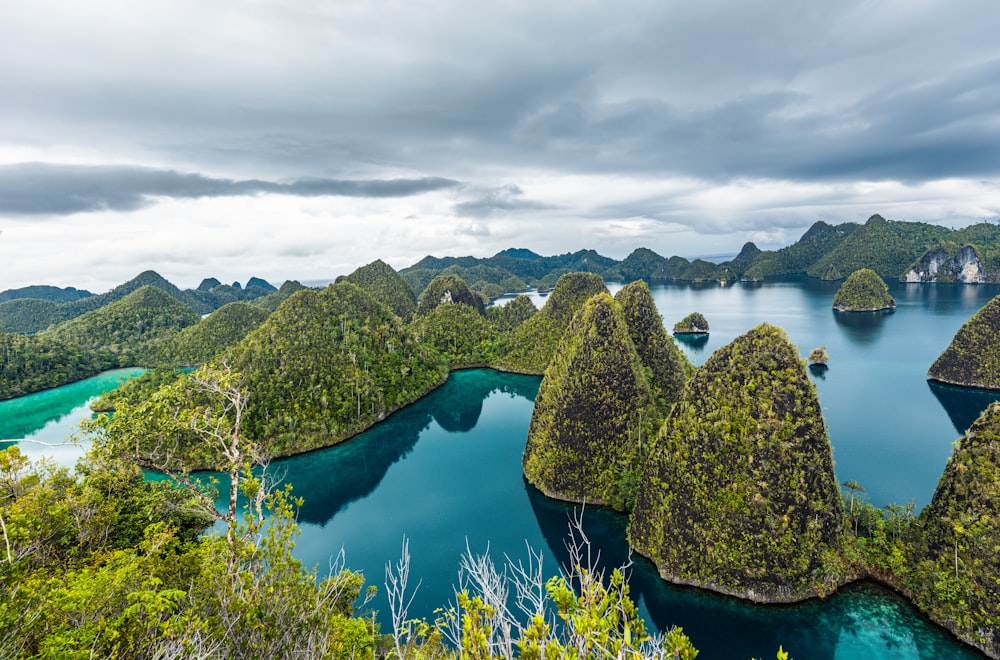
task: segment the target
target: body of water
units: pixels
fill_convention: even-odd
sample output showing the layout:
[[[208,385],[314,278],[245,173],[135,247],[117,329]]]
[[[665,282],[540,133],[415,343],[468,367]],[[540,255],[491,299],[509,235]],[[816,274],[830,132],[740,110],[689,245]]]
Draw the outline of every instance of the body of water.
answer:
[[[343,548],[349,568],[363,571],[369,583],[383,586],[385,563],[398,559],[403,536],[410,539],[412,585],[421,580],[409,616],[431,617],[452,598],[461,554],[468,548],[478,555],[488,551],[496,563],[527,558],[526,545],[542,551],[546,576],[555,574],[566,557],[565,540],[572,507],[546,498],[522,479],[521,458],[539,378],[472,369],[452,374],[444,386],[354,440],[334,447],[273,463],[304,499],[296,555],[309,565],[325,566]],[[898,306],[894,313],[843,315],[830,309],[837,285],[805,279],[750,285],[667,285],[652,288],[668,329],[692,310],[705,314],[712,328],[709,336],[682,346],[693,362],[701,365],[712,351],[763,321],[783,327],[804,358],[813,347],[825,345],[830,355],[830,369],[813,374],[834,447],[838,480],[859,480],[873,503],[929,501],[956,437],[997,394],[929,385],[925,372],[964,321],[999,291],[1000,287],[890,285]],[[872,585],[857,585],[825,600],[790,606],[761,606],[664,583],[649,563],[634,557],[630,584],[645,619],[658,629],[681,625],[706,658],[772,658],[780,643],[795,658],[892,659],[980,657],[926,621],[917,611],[892,593]],[[584,513],[585,527],[605,567],[628,562],[624,516],[592,508]],[[384,592],[373,603],[384,626],[389,626]],[[10,406],[58,393],[61,389],[2,404]],[[0,420],[6,420],[8,411],[0,407]]]

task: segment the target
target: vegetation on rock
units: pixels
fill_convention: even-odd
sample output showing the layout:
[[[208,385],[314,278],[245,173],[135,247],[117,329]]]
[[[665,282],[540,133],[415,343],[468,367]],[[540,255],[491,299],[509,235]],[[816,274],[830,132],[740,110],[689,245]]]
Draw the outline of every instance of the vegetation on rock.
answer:
[[[715,352],[696,373],[662,429],[649,458],[629,528],[630,544],[652,560],[667,581],[701,586],[758,601],[793,601],[833,591],[847,576],[838,555],[844,524],[843,507],[833,469],[832,452],[814,387],[806,375],[805,366],[783,331],[764,323]]]
[[[337,281],[345,280],[354,283],[363,289],[376,300],[385,304],[399,317],[406,320],[413,316],[417,308],[417,299],[407,283],[392,267],[379,259],[355,270],[349,275],[341,277]]]
[[[694,372],[694,368],[677,346],[672,337],[667,334],[648,285],[642,280],[626,285],[614,297],[621,307],[630,337],[644,366],[648,369],[648,380],[661,413],[664,417],[671,406],[679,400],[685,383]]]
[[[450,369],[488,366],[493,360],[497,347],[497,332],[492,324],[472,306],[461,304],[441,304],[423,316],[417,317],[412,326],[413,331],[422,343],[429,343],[444,358]]]
[[[1000,389],[1000,296],[996,296],[978,311],[959,329],[949,346],[937,359],[930,368],[928,375],[932,379],[951,384],[989,389]]]
[[[55,339],[78,346],[85,350],[111,352],[116,358],[116,366],[150,366],[158,362],[158,356],[164,345],[183,329],[199,322],[200,316],[193,310],[162,290],[152,286],[145,286],[112,303],[59,325],[45,334]]]
[[[116,362],[115,356],[107,351],[85,349],[50,337],[38,335],[28,336],[0,333],[0,400],[17,397],[87,378],[114,366]]]
[[[673,333],[682,334],[701,334],[709,332],[709,324],[703,315],[697,312],[692,312],[685,317],[673,326]]]
[[[247,407],[246,433],[272,455],[284,455],[333,444],[352,436],[441,384],[447,375],[447,365],[428,340],[425,344],[387,307],[350,282],[340,282],[321,291],[303,290],[292,295],[259,327],[219,358],[244,375],[247,389],[255,394]]]
[[[184,329],[163,345],[159,352],[159,362],[178,366],[193,366],[202,364],[241,340],[251,331],[263,323],[269,315],[263,308],[244,302],[234,302],[223,306],[202,319],[197,323]]]
[[[826,350],[825,346],[821,347],[818,347],[811,350],[808,359],[808,363],[815,365],[826,365],[829,360],[829,356]]]
[[[873,269],[863,268],[852,273],[839,288],[833,300],[833,308],[838,311],[849,312],[877,311],[895,308],[896,304],[889,292],[886,283]]]
[[[577,502],[592,502],[627,511],[634,499],[643,457],[643,436],[655,428],[658,419],[652,404],[652,394],[641,362],[631,339],[620,307],[608,293],[601,293],[590,298],[572,319],[544,376],[536,400],[523,459],[524,474],[529,481],[549,496]]]
[[[416,311],[417,316],[426,315],[439,305],[449,303],[466,305],[472,307],[480,314],[484,314],[484,306],[482,298],[477,294],[471,291],[465,281],[455,275],[444,275],[434,278],[420,296],[420,301]]]
[[[906,584],[917,605],[961,638],[973,644],[993,657],[1000,655],[1000,565],[996,562],[1000,551],[1000,403],[993,403],[957,442],[930,504],[925,508],[913,530],[910,572]]]
[[[504,355],[496,361],[500,368],[510,371],[532,374],[542,374],[548,365],[566,328],[574,315],[588,299],[599,293],[606,293],[607,289],[601,277],[590,273],[576,272],[561,276],[554,289],[549,295],[544,306],[515,329],[508,340]]]

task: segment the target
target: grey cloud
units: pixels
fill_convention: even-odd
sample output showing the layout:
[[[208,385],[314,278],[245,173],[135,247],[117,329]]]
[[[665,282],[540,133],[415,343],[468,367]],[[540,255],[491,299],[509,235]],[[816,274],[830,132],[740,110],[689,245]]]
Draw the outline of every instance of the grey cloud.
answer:
[[[556,207],[548,204],[523,198],[524,192],[520,187],[514,184],[477,191],[475,197],[469,200],[455,204],[453,209],[457,215],[469,217],[483,218],[503,213],[526,211],[534,211],[549,210]]]
[[[101,210],[130,211],[146,206],[156,197],[183,199],[228,196],[246,196],[267,193],[306,197],[337,196],[376,198],[404,197],[457,186],[459,182],[448,179],[432,177],[409,179],[363,180],[305,179],[288,182],[275,182],[259,180],[233,180],[168,170],[123,166],[93,166],[26,163],[0,166],[0,213],[30,215],[49,214],[58,215]]]

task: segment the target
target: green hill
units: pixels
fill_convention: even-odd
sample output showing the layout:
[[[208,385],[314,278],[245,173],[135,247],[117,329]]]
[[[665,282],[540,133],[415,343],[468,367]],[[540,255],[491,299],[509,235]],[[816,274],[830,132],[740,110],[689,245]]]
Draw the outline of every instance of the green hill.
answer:
[[[0,292],[0,302],[18,299],[37,299],[60,303],[70,302],[91,296],[91,292],[70,287],[63,288],[44,285],[33,285],[16,289],[11,289]]]
[[[862,312],[894,309],[897,305],[889,293],[886,283],[873,269],[863,268],[852,273],[839,288],[834,298],[832,305],[834,309],[843,312]]]
[[[189,307],[162,290],[152,286],[144,286],[121,299],[59,325],[44,334],[50,337],[92,351],[106,350],[115,355],[119,366],[150,366],[158,361],[159,352],[164,344],[183,329],[197,323],[201,317]]]
[[[503,355],[497,362],[499,368],[520,373],[542,374],[548,365],[566,328],[574,315],[590,297],[607,291],[602,278],[596,274],[578,272],[562,275],[541,309],[521,324],[512,332]]]
[[[160,361],[169,364],[192,366],[204,363],[219,353],[242,340],[250,331],[262,324],[269,314],[266,310],[244,302],[234,302],[223,306],[202,319],[195,324],[185,328],[162,346],[159,352]]]
[[[913,535],[911,561],[912,576],[907,585],[916,604],[959,637],[983,650],[991,657],[1000,657],[1000,564],[996,561],[1000,548],[1000,403],[993,403],[957,442],[929,505],[922,512]]]
[[[484,314],[484,306],[482,298],[477,294],[471,291],[465,281],[454,275],[440,275],[433,280],[422,293],[416,312],[417,316],[422,316],[429,313],[438,306],[444,304],[461,304],[472,307],[480,314]]]
[[[337,279],[337,281],[345,280],[355,284],[362,288],[377,300],[387,305],[398,316],[404,320],[410,320],[417,308],[417,299],[407,283],[392,267],[379,259],[357,269],[350,274]]]
[[[861,226],[854,223],[844,223],[836,226],[820,221],[813,224],[795,244],[777,250],[761,252],[751,260],[744,273],[752,269],[764,277],[770,277],[799,274],[805,274],[816,262],[835,249]]]
[[[842,273],[851,273],[863,268],[870,268],[883,277],[900,278],[916,260],[931,247],[947,237],[950,231],[944,227],[922,223],[889,221],[877,214],[870,217],[866,223],[846,237],[833,249],[815,262],[806,272],[811,276],[822,277],[832,269]]]
[[[562,338],[542,381],[536,399],[523,459],[524,474],[528,480],[548,496],[571,501],[608,505],[620,510],[630,508],[641,467],[642,437],[646,431],[655,427],[655,413],[652,409],[652,394],[620,307],[608,293],[601,293],[590,298],[573,318]]]
[[[84,379],[114,366],[116,358],[106,351],[86,350],[71,344],[42,335],[24,336],[14,334],[0,333],[0,400],[17,397]]]
[[[694,373],[694,368],[677,346],[672,337],[667,334],[648,285],[643,281],[639,280],[624,287],[614,296],[621,307],[630,337],[644,366],[649,370],[649,381],[661,414],[665,415],[671,405],[679,400],[686,381]]]
[[[250,437],[263,443],[270,455],[285,455],[334,444],[360,432],[444,382],[448,367],[429,341],[424,342],[387,307],[350,282],[340,282],[320,291],[306,289],[293,294],[258,328],[220,357],[244,377],[246,390],[254,393],[247,409],[244,428]]]
[[[928,372],[928,376],[935,380],[956,385],[989,389],[1000,389],[1000,296],[996,296],[978,311],[959,329],[949,346],[935,361]]]
[[[832,451],[814,387],[795,348],[781,329],[763,323],[714,353],[696,373],[662,429],[648,461],[629,529],[631,547],[654,562],[662,576],[672,582],[699,586],[757,601],[790,602],[833,591],[845,578],[837,553],[844,527],[843,505],[833,469]]]

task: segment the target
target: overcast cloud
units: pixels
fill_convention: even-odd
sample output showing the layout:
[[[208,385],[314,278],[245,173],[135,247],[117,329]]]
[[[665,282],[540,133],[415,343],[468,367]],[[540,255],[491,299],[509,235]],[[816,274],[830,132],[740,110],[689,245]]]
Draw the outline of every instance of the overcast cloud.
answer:
[[[487,256],[512,245],[550,254],[590,247],[620,259],[637,246],[687,256],[735,253],[747,239],[772,248],[794,241],[813,221],[862,221],[872,214],[955,226],[1000,217],[1000,9],[993,0],[807,3],[713,1],[537,2],[316,2],[312,0],[152,0],[148,2],[36,0],[5,5],[0,41],[0,289],[37,283],[82,286],[101,292],[149,267],[185,287],[211,275],[229,281],[257,275],[273,280],[331,278],[378,257],[403,268],[426,254]]]

